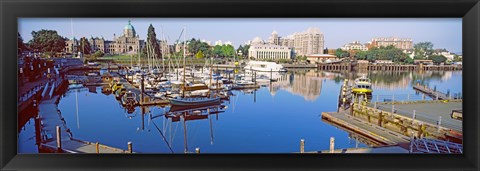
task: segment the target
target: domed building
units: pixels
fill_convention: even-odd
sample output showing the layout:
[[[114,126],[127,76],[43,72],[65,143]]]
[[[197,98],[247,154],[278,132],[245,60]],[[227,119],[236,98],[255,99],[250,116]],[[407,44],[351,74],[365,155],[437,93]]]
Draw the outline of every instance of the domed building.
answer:
[[[93,51],[97,51],[99,50],[105,53],[112,54],[119,54],[128,53],[132,54],[135,53],[135,54],[139,52],[140,50],[144,45],[144,41],[139,39],[139,35],[137,34],[133,25],[132,25],[130,20],[129,20],[127,25],[124,27],[123,31],[123,35],[117,37],[115,33],[113,36],[114,36],[113,41],[104,40],[104,38],[97,38],[99,37],[93,38],[93,37],[89,39],[89,41]]]

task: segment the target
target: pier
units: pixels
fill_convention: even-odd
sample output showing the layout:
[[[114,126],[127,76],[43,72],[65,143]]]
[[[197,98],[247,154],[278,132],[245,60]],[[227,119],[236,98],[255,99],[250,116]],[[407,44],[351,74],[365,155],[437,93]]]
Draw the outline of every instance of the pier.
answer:
[[[395,101],[393,96],[388,101],[380,102],[377,94],[377,100],[373,102],[367,99],[357,99],[350,91],[351,87],[346,79],[340,90],[339,103],[339,107],[337,112],[322,112],[321,118],[331,124],[368,138],[377,143],[383,145],[397,145],[404,146],[409,143],[414,143],[413,139],[416,138],[420,139],[425,138],[436,140],[447,141],[461,145],[463,141],[462,125],[462,121],[452,117],[452,111],[462,110],[462,100],[448,98],[444,95],[436,95],[435,100],[425,100],[425,97],[420,100],[415,100],[409,96],[405,99]],[[428,148],[428,146],[422,146],[422,148]]]
[[[462,65],[422,65],[424,64],[415,65],[409,64],[411,65],[393,64],[395,63],[383,64],[369,63],[347,62],[338,62],[334,63],[320,63],[316,65],[319,70],[330,71],[349,71],[353,70],[374,71],[453,71],[462,70]]]
[[[65,153],[127,153],[128,151],[117,148],[107,146],[96,143],[74,139],[72,134],[68,128],[65,121],[60,112],[57,108],[57,104],[60,97],[57,95],[53,97],[48,99],[44,99],[39,105],[39,111],[38,118],[35,119],[39,121],[40,133],[42,138],[40,143],[39,148],[46,149],[56,152]]]
[[[414,89],[422,93],[427,95],[433,99],[438,100],[455,99],[461,98],[459,97],[452,97],[450,93],[448,94],[446,94],[442,92],[438,91],[434,89],[432,89],[425,85],[424,85],[417,84],[413,86],[413,90]]]

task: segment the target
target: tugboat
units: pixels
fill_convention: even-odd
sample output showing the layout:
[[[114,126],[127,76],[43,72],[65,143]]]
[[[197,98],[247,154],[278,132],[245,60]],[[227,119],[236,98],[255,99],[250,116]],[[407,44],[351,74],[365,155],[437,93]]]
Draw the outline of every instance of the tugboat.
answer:
[[[352,92],[355,94],[364,94],[368,96],[372,96],[371,95],[373,91],[371,87],[371,80],[366,77],[367,76],[363,76],[354,80],[354,86],[352,88]]]

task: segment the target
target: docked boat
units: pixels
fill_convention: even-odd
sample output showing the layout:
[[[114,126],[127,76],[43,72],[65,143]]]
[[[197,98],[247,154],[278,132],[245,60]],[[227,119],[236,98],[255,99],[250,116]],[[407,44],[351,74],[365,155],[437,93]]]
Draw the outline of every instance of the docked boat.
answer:
[[[355,78],[354,85],[352,88],[352,92],[356,94],[364,94],[371,95],[371,94],[373,91],[371,87],[371,80],[364,76],[361,77],[356,79]]]
[[[240,80],[236,81],[232,88],[233,89],[235,90],[242,89],[259,88],[260,86],[254,82],[245,80]]]
[[[182,106],[197,106],[204,105],[215,104],[220,103],[220,97],[195,97],[197,98],[189,97],[182,97],[178,96],[178,97],[170,99],[170,103],[173,105]]]
[[[134,92],[128,91],[130,92],[126,92],[122,97],[122,104],[125,106],[133,106],[137,105],[138,101],[136,99],[136,94]]]
[[[286,72],[287,70],[281,65],[274,62],[258,61],[249,61],[245,67],[243,68],[246,70],[251,70],[263,72]]]
[[[187,83],[187,86],[182,86],[182,90],[185,91],[189,91],[204,90],[208,90],[208,86],[204,84],[196,84],[188,85]]]
[[[126,93],[126,89],[123,87],[120,88],[115,91],[114,92],[114,96],[118,99],[119,99]]]
[[[185,93],[188,91],[192,91],[206,89],[208,90],[208,86],[204,84],[197,84],[189,85],[186,81],[186,63],[185,65],[186,58],[185,49],[186,45],[185,36],[184,34],[184,44],[183,49],[184,47],[184,51],[183,58],[184,56],[183,65],[183,80],[181,86],[182,84],[182,95],[174,98],[170,99],[170,103],[174,106],[199,106],[213,104],[220,103],[221,100],[220,97],[185,97]]]
[[[113,92],[117,91],[119,89],[123,88],[123,84],[122,84],[118,82],[112,82],[111,89]]]

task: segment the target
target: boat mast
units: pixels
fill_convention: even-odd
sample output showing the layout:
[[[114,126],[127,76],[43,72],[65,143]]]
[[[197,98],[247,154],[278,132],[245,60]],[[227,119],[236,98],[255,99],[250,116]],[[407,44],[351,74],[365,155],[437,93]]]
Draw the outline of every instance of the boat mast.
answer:
[[[184,39],[183,54],[184,59],[183,60],[183,87],[184,87],[182,92],[182,96],[185,97],[186,83],[185,77],[186,67],[186,50],[185,52],[186,48],[186,27],[184,27]]]
[[[162,60],[162,71],[165,71],[165,66],[164,57],[165,49],[167,48],[163,47],[167,45],[167,42],[166,42],[163,30],[163,26],[161,26],[162,32],[162,36],[161,34],[162,39],[164,42],[165,43],[161,46],[162,48],[162,54],[161,52]],[[161,42],[160,42],[161,44],[163,43]]]

